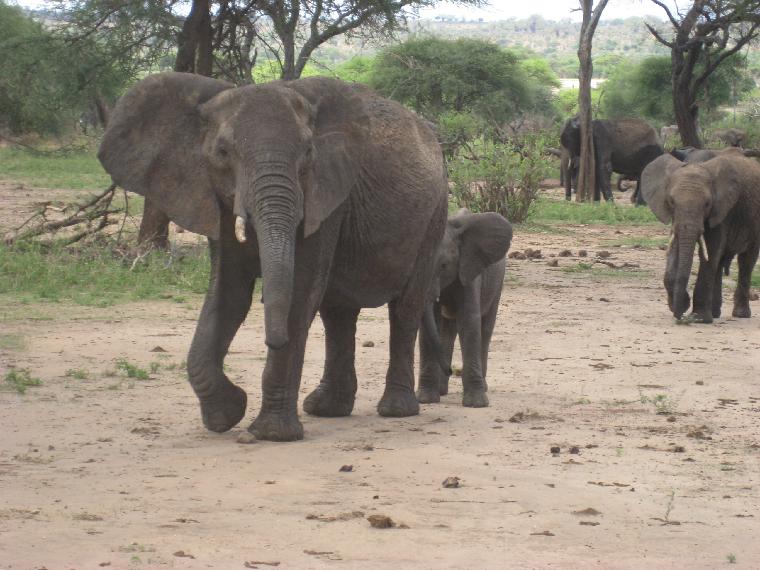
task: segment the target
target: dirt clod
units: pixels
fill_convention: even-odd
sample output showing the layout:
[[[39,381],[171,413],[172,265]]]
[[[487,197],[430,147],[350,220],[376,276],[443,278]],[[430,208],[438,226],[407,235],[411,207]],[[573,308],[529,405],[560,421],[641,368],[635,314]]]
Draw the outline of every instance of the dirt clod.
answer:
[[[362,347],[370,347],[370,348],[375,346],[374,342],[370,340],[366,341],[365,340],[362,344]]]
[[[454,476],[452,477],[447,477],[442,483],[443,488],[459,488],[461,480],[459,477]]]
[[[386,529],[395,527],[396,523],[389,517],[385,515],[371,515],[367,517],[367,518],[372,528],[382,529]]]
[[[578,256],[581,257],[587,257],[588,253],[586,250],[581,249],[581,250],[578,251]]]
[[[560,251],[558,254],[559,257],[572,257],[572,255],[573,255],[571,251],[567,249]]]
[[[555,456],[557,456],[560,454],[561,448],[558,446],[554,446],[550,447],[550,453]]]
[[[602,250],[598,252],[597,253],[597,257],[600,258],[605,259],[610,257],[611,255],[610,251]]]
[[[580,454],[580,448],[577,446],[572,446],[571,448],[570,446],[569,453],[572,454]]]
[[[555,258],[547,262],[547,266],[554,267],[558,267],[559,263],[558,259]]]
[[[578,516],[598,516],[602,514],[601,512],[594,508],[590,507],[587,508],[582,510],[574,511],[571,513]]]
[[[353,472],[354,468],[353,465],[343,465],[339,468],[339,472]]]
[[[151,349],[150,352],[157,353],[166,353],[167,351],[162,347],[158,345]]]

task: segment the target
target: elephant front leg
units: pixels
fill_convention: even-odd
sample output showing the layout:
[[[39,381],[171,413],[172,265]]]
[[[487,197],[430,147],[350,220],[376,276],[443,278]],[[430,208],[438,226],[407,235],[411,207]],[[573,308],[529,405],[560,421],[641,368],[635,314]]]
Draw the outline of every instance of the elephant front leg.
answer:
[[[732,314],[736,318],[749,318],[751,315],[751,310],[749,305],[751,274],[758,258],[758,248],[754,247],[752,250],[746,251],[738,256],[738,280],[736,289],[734,295],[734,306]]]
[[[355,369],[355,337],[357,320],[360,310],[351,308],[334,308],[320,307],[320,313],[325,329],[326,355],[324,373],[319,385],[304,401],[303,408],[307,414],[324,417],[340,417],[350,415],[353,409],[357,387],[357,379]]]
[[[461,307],[457,315],[458,331],[462,353],[463,364],[462,368],[463,396],[462,404],[466,407],[487,407],[489,403],[486,393],[486,386],[482,364],[483,360],[482,348],[483,346],[480,298],[480,276],[474,280],[472,285],[465,288]]]
[[[706,261],[701,261],[694,290],[692,314],[697,321],[708,324],[713,322],[712,303],[713,291],[715,280],[715,276],[712,264]]]
[[[423,326],[420,330],[420,364],[419,385],[417,393],[417,398],[420,403],[440,403],[440,396],[448,394],[449,377],[442,369],[438,356],[435,352],[437,350],[429,338],[427,327]],[[449,366],[452,359],[453,348],[456,336],[456,329],[455,320],[442,317],[440,303],[436,302],[434,306],[435,324],[443,359]]]
[[[385,390],[377,408],[379,415],[389,417],[405,417],[419,414],[419,403],[414,392],[414,380],[413,369],[415,341],[422,313],[423,303],[423,294],[407,294],[389,303],[390,333],[390,361],[387,373]]]
[[[247,401],[246,393],[228,379],[223,370],[223,362],[234,336],[248,313],[258,268],[252,253],[236,242],[229,240],[223,241],[209,240],[211,263],[211,274],[209,287],[188,356],[187,365],[189,380],[200,402],[203,423],[207,429],[217,432],[228,431],[244,417]]]

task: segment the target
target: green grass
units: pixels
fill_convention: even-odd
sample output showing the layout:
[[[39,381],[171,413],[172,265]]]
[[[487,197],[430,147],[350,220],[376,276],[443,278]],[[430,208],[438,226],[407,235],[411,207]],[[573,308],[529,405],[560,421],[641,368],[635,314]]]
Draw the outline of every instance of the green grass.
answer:
[[[39,378],[32,377],[30,371],[27,369],[17,369],[13,368],[5,375],[4,380],[7,387],[14,390],[20,394],[24,394],[28,387],[40,386],[42,383]]]
[[[666,246],[670,238],[666,237],[649,238],[645,237],[627,237],[627,238],[605,241],[606,245],[611,246],[624,246],[637,247],[643,249],[658,249],[662,246]]]
[[[80,380],[88,379],[89,374],[86,370],[82,369],[68,369],[65,373],[66,377],[72,378]]]
[[[116,368],[124,373],[129,378],[133,378],[141,380],[145,380],[149,378],[149,372],[146,370],[122,358],[116,362]]]
[[[586,262],[579,262],[575,265],[562,267],[561,271],[571,274],[582,275],[598,278],[644,278],[651,275],[651,271],[633,268],[622,268],[616,269],[597,264]]]
[[[616,225],[620,224],[635,225],[659,223],[649,208],[645,207],[629,207],[617,206],[613,203],[582,203],[539,199],[535,203],[529,217],[528,221],[534,224],[559,223]]]
[[[32,186],[75,190],[90,189],[105,189],[111,182],[110,177],[103,169],[96,157],[95,149],[71,154],[59,155],[38,154],[25,150],[9,148],[0,149],[0,179],[19,181]]]
[[[132,258],[123,259],[102,247],[92,246],[75,251],[57,250],[46,252],[34,247],[9,247],[0,245],[0,294],[12,294],[25,302],[37,300],[68,301],[78,304],[103,307],[123,302],[153,299],[170,299],[176,296],[181,298],[190,293],[205,293],[208,284],[209,266],[207,247],[188,248],[173,260],[168,253],[154,252],[144,258],[132,268]]]
[[[11,350],[23,350],[26,346],[26,342],[25,338],[21,335],[15,334],[0,334],[0,349]]]
[[[760,289],[760,265],[756,265],[756,266],[752,274],[751,281],[751,286],[756,289]]]

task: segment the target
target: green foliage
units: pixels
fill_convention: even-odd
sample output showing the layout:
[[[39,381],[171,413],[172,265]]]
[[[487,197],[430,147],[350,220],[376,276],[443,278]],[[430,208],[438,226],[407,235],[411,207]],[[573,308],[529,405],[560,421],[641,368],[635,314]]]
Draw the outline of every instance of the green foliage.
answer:
[[[207,248],[203,247],[187,249],[173,256],[169,253],[152,252],[132,267],[133,259],[95,245],[71,251],[56,249],[46,252],[34,246],[19,246],[11,247],[0,245],[0,294],[12,294],[23,299],[29,297],[57,302],[68,301],[83,305],[108,306],[123,302],[168,298],[181,293],[204,293],[207,287],[209,267]]]
[[[83,369],[80,369],[70,369],[66,370],[65,375],[66,377],[81,380],[87,379],[89,375],[87,371]]]
[[[337,77],[345,81],[358,83],[369,84],[371,80],[375,58],[359,55],[352,58],[336,67],[334,72]]]
[[[27,150],[8,148],[0,149],[0,179],[12,180],[26,183],[33,186],[50,188],[79,190],[84,189],[103,189],[110,184],[110,177],[103,169],[96,158],[94,150],[87,150],[66,154],[52,153],[48,154],[34,153]]]
[[[524,113],[549,110],[550,85],[540,83],[548,78],[548,70],[543,70],[534,62],[524,66],[516,55],[489,42],[469,39],[445,40],[433,37],[421,38],[415,37],[385,50],[378,55],[370,76],[370,84],[382,94],[402,102],[420,114],[434,120],[446,112],[472,112],[484,121],[504,123]]]
[[[109,100],[115,99],[129,79],[128,74],[112,63],[100,45],[87,38],[82,38],[78,41],[67,41],[62,35],[47,29],[27,16],[18,8],[0,1],[0,59],[3,63],[3,71],[0,75],[0,125],[16,133],[29,132],[56,134],[74,123],[84,111],[91,107],[96,96]]]
[[[529,217],[530,221],[536,223],[549,223],[600,224],[610,225],[623,224],[635,225],[659,223],[649,208],[643,207],[626,207],[618,206],[613,203],[585,203],[539,199],[536,203]]]
[[[146,380],[150,377],[148,371],[134,364],[123,358],[117,360],[116,365],[117,370],[123,372],[127,377],[142,380]]]
[[[518,144],[515,140],[510,144],[485,144],[478,150],[479,156],[473,160],[458,155],[449,165],[450,178],[452,185],[452,195],[458,205],[477,213],[495,211],[513,222],[519,223],[526,219],[532,205],[538,194],[540,182],[545,178],[549,167],[543,154],[546,146],[545,137],[537,135],[523,137]]]
[[[32,377],[29,369],[20,369],[12,368],[5,376],[4,379],[5,384],[11,389],[14,390],[20,394],[24,394],[28,387],[34,387],[42,385],[40,378]]]
[[[579,110],[578,104],[579,90],[574,88],[561,89],[554,97],[553,102],[556,114],[560,117],[565,118],[578,114]],[[592,114],[596,115],[599,111],[603,94],[602,88],[591,89]]]

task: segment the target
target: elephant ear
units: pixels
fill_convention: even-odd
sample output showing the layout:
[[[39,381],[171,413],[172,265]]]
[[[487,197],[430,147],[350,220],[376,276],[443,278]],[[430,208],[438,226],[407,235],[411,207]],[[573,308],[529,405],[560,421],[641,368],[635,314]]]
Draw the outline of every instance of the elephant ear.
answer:
[[[329,78],[310,78],[290,82],[286,84],[304,96],[314,108],[314,146],[313,171],[309,177],[309,182],[304,190],[304,236],[308,237],[317,230],[325,219],[348,198],[358,178],[369,133],[370,120],[363,99],[354,87]]]
[[[165,73],[151,76],[138,83],[119,100],[113,112],[99,149],[98,158],[115,183],[127,190],[146,196],[175,222],[188,230],[214,238],[219,237],[220,211],[206,164],[201,154],[205,124],[198,109],[200,105],[234,85],[225,82],[187,73]]]
[[[741,193],[740,171],[748,166],[754,167],[754,163],[745,158],[734,155],[727,155],[716,158],[704,163],[703,167],[710,172],[713,181],[712,196],[712,207],[708,216],[709,227],[714,227],[722,222],[732,208],[736,205]]]
[[[642,173],[640,181],[640,187],[642,195],[647,204],[656,216],[662,223],[667,224],[671,221],[672,213],[670,208],[667,204],[667,199],[668,193],[667,186],[668,178],[675,169],[683,166],[682,162],[669,154],[663,154],[646,166]]]
[[[461,283],[465,285],[469,284],[489,266],[505,257],[510,245],[512,237],[512,225],[503,217],[497,213],[469,214],[459,215],[448,221],[450,225],[458,235],[459,245],[459,278]]]

